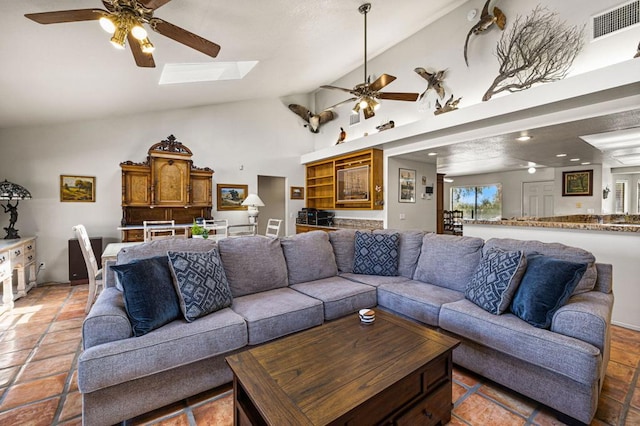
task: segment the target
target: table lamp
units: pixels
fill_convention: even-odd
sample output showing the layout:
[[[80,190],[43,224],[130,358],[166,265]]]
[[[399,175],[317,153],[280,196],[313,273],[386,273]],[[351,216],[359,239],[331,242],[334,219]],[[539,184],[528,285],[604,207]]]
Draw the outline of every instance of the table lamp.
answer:
[[[4,228],[7,234],[3,239],[19,239],[18,231],[15,227],[15,223],[17,222],[18,214],[17,208],[20,200],[31,199],[32,197],[29,191],[20,185],[9,182],[6,179],[0,183],[0,200],[7,200],[7,204],[3,208],[5,213],[10,213],[10,219],[9,226]],[[15,205],[11,205],[11,200],[15,200]]]
[[[249,194],[245,200],[240,204],[248,207],[249,223],[253,224],[257,224],[257,219],[259,214],[258,207],[261,206],[265,206],[265,205],[258,195],[254,194]]]

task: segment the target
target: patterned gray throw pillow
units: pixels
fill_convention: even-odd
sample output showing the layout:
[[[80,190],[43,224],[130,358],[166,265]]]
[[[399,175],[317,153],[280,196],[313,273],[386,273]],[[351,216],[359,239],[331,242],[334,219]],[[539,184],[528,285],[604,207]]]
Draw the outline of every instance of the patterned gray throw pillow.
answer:
[[[198,318],[232,305],[232,298],[229,286],[218,251],[214,249],[208,252],[168,252],[169,263],[178,295],[181,310],[187,322],[191,322]]]
[[[398,276],[399,242],[399,233],[387,234],[375,234],[356,231],[355,244],[355,249],[353,273],[384,276]]]
[[[508,310],[512,299],[521,281],[527,266],[526,258],[522,251],[505,251],[498,249],[490,249],[483,257],[465,291],[466,298],[491,313],[497,315],[501,314]]]

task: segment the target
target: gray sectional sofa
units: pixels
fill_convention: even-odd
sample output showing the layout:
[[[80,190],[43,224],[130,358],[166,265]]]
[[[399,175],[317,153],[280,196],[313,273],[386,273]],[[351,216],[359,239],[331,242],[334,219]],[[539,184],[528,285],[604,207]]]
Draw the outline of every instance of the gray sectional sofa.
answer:
[[[179,318],[140,337],[134,337],[121,292],[117,287],[107,287],[99,296],[83,324],[83,352],[78,361],[78,384],[83,400],[83,423],[87,425],[110,425],[229,382],[233,378],[224,358],[232,353],[351,314],[362,308],[375,306],[412,319],[460,339],[462,343],[454,352],[453,362],[542,403],[573,419],[589,424],[594,416],[609,357],[612,302],[612,265],[596,263],[594,257],[586,251],[557,244],[501,239],[482,240],[477,238],[439,235],[414,231],[373,231],[382,234],[397,235],[396,274],[365,274],[354,271],[356,231],[341,230],[328,233],[317,231],[280,239],[270,239],[260,236],[223,239],[217,243],[200,239],[155,241],[124,249],[118,255],[118,264],[165,254],[169,251],[204,252],[217,247],[233,298],[232,305],[190,322]],[[509,312],[494,315],[466,298],[465,291],[482,261],[496,250],[500,252],[518,250],[527,255],[537,253],[586,265],[586,270],[566,303],[554,313],[548,329],[536,327]]]

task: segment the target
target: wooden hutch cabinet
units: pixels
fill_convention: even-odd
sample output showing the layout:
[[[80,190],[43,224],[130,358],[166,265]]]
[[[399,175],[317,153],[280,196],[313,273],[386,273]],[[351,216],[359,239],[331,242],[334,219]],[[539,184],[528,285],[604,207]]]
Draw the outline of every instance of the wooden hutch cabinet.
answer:
[[[203,168],[195,167],[191,159],[192,152],[171,134],[167,139],[155,144],[149,149],[146,161],[141,163],[126,161],[120,164],[122,171],[122,226],[142,225],[144,220],[173,220],[177,223],[190,223],[197,217],[211,218],[212,202],[212,178],[214,171],[207,167]],[[123,241],[143,241],[143,234],[141,229],[124,230]]]
[[[341,209],[378,210],[383,209],[383,151],[378,149],[368,149],[314,162],[306,164],[306,207],[320,209]]]

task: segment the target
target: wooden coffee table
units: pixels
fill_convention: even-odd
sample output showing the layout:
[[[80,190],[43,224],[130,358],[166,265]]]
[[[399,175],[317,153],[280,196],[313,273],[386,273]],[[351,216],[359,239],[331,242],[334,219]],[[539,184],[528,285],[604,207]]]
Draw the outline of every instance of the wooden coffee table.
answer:
[[[457,340],[378,309],[375,322],[371,324],[361,324],[357,313],[225,358],[234,373],[234,421],[236,425],[365,425],[369,424],[426,425],[446,424],[451,419],[452,399],[452,350],[459,344]]]

